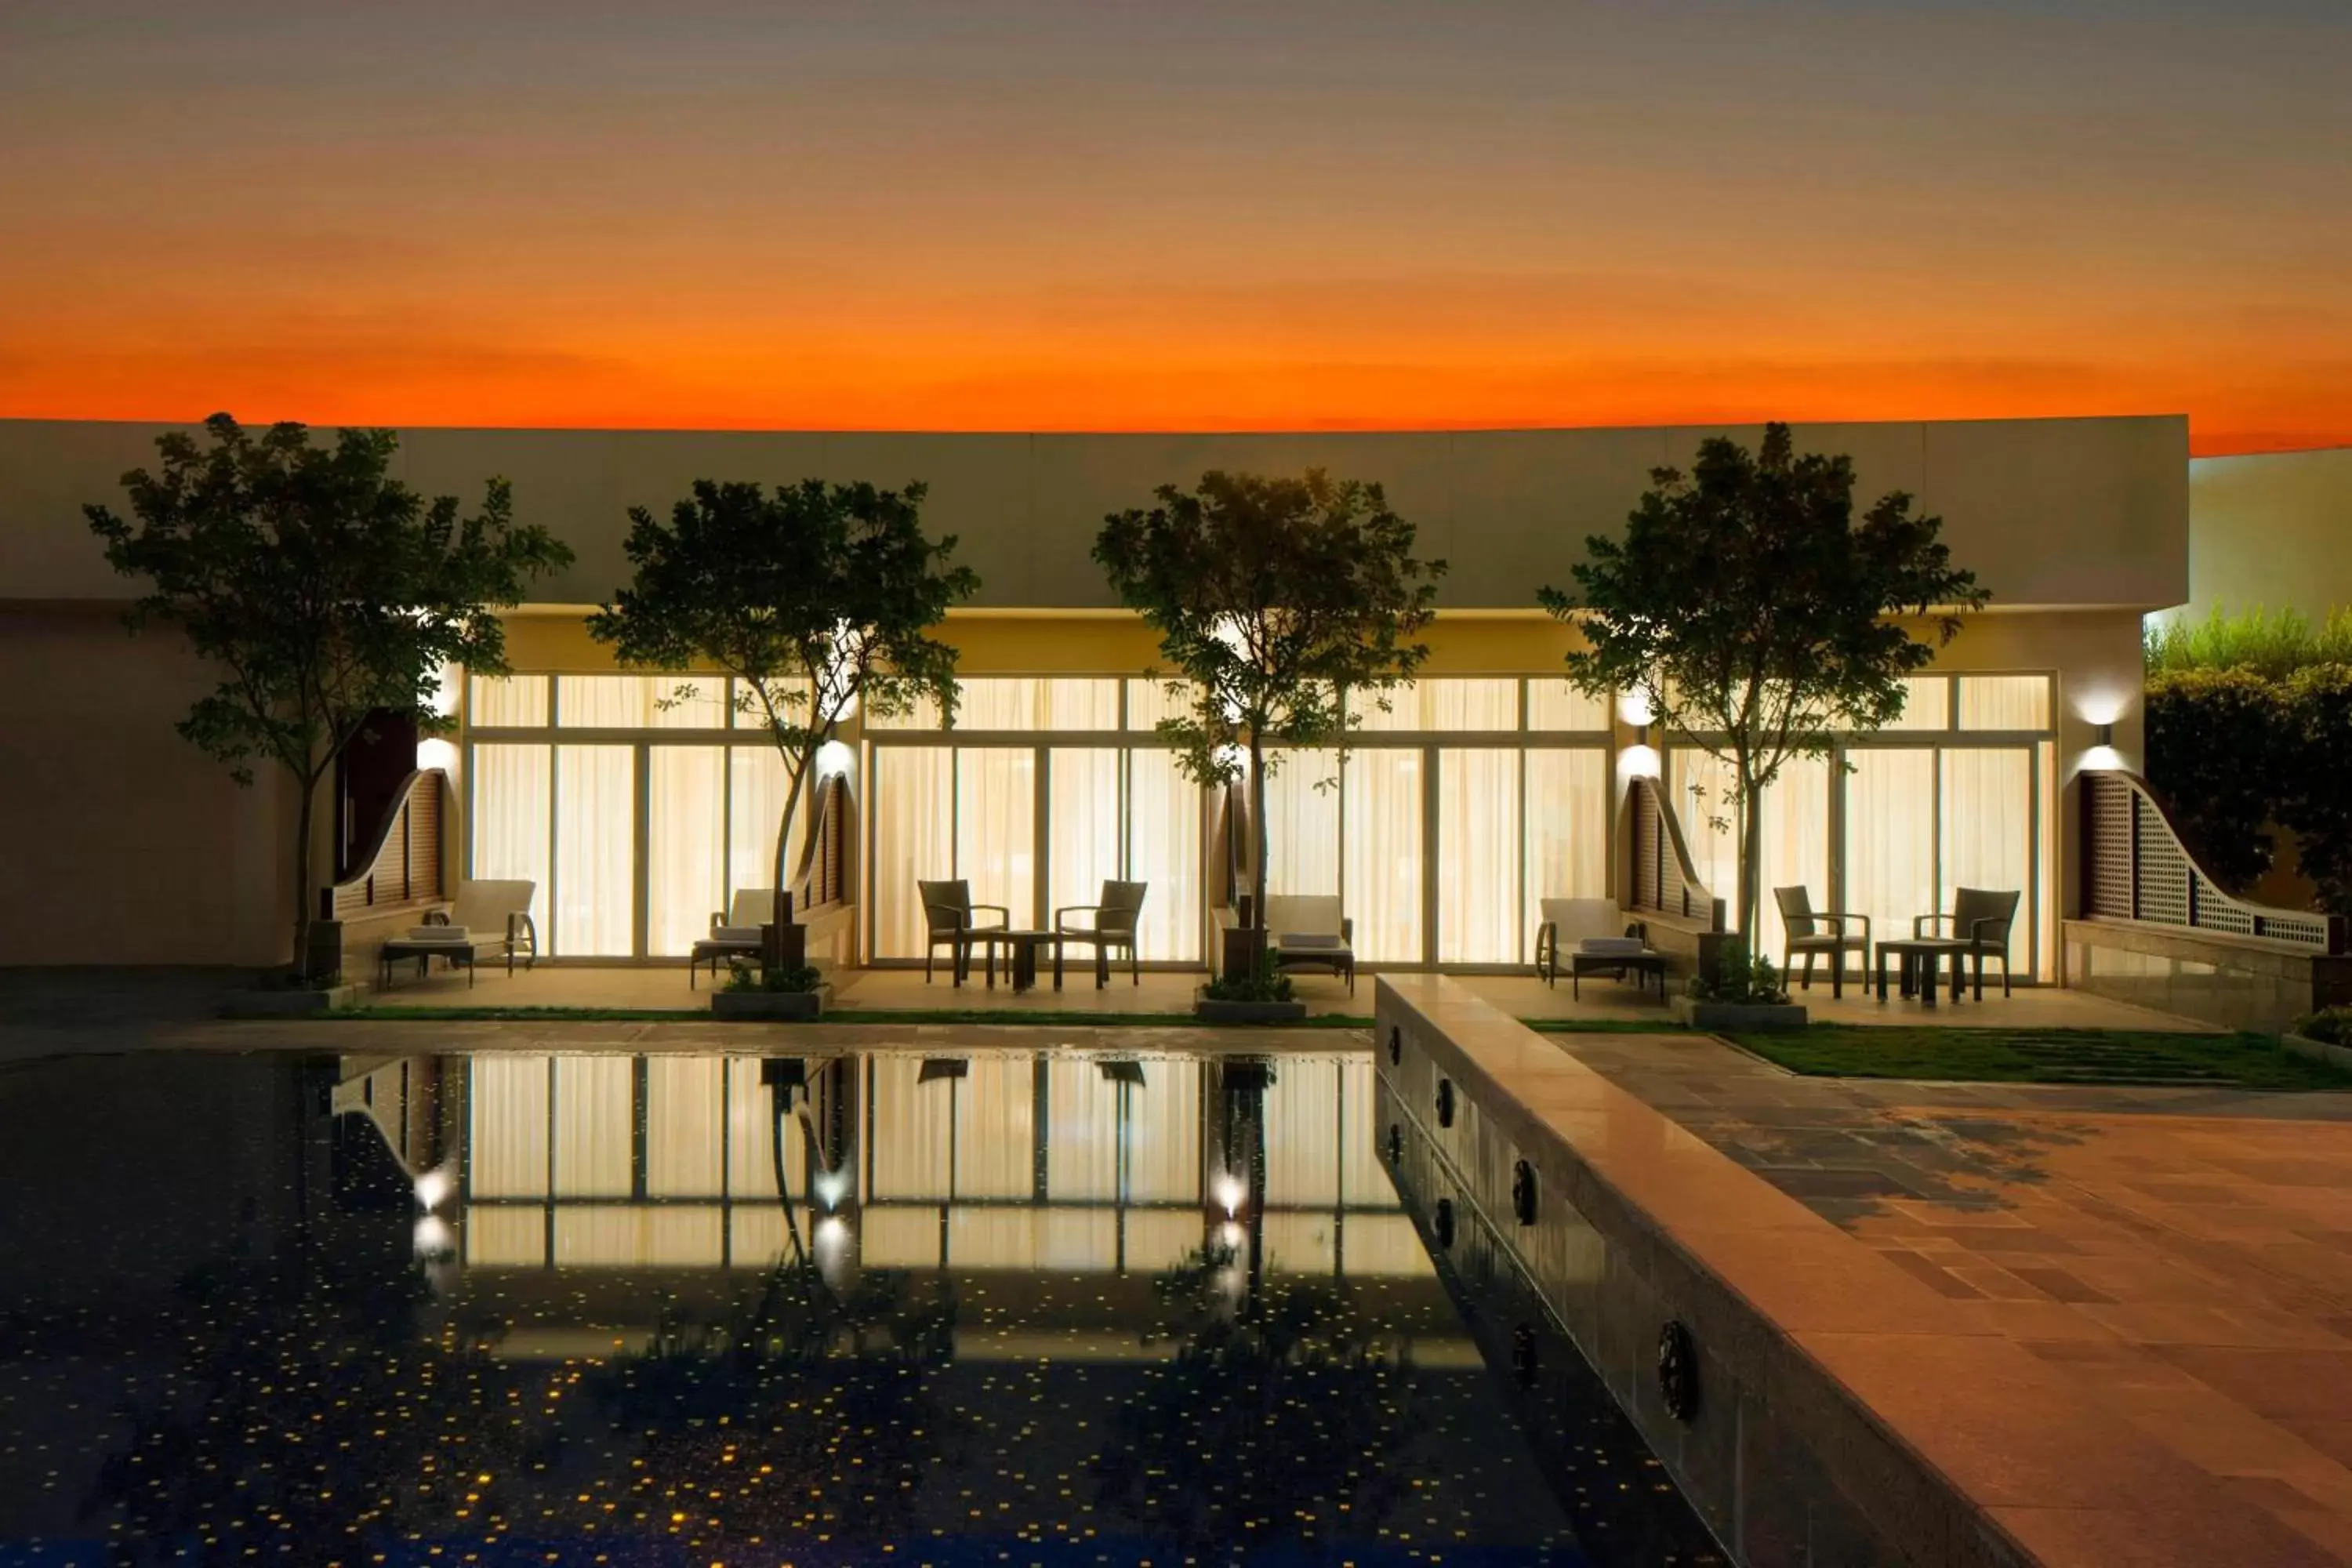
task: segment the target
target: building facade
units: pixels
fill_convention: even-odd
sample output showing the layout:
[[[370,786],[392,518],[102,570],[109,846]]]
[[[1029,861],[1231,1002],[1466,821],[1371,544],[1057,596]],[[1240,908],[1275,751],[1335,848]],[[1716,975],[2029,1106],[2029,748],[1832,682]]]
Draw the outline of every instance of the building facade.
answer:
[[[458,682],[455,733],[423,749],[451,774],[456,872],[532,879],[543,948],[555,961],[677,962],[733,888],[768,883],[781,768],[709,678],[618,670],[584,620],[624,583],[627,508],[666,509],[697,479],[926,481],[928,530],[954,536],[984,585],[944,626],[966,684],[954,730],[924,718],[853,726],[829,763],[855,800],[854,911],[833,956],[860,963],[922,961],[917,878],[963,877],[1020,924],[1092,900],[1104,877],[1148,879],[1143,958],[1171,966],[1203,963],[1223,891],[1220,803],[1181,777],[1151,727],[1168,705],[1150,631],[1116,604],[1087,551],[1104,516],[1218,468],[1376,479],[1420,531],[1419,552],[1449,561],[1423,679],[1366,719],[1350,755],[1289,758],[1268,805],[1275,891],[1339,893],[1369,967],[1512,967],[1528,963],[1538,900],[1624,892],[1620,819],[1629,778],[1653,773],[1675,805],[1704,881],[1728,895],[1736,850],[1714,822],[1724,780],[1703,752],[1654,739],[1559,679],[1576,633],[1536,609],[1538,586],[1566,584],[1587,535],[1617,530],[1656,467],[1687,462],[1709,429],[1399,434],[1065,436],[404,430],[398,471],[421,490],[474,498],[493,475],[513,481],[518,515],[565,538],[579,560],[509,618],[510,677]],[[1885,931],[1941,906],[1959,884],[2020,889],[2019,972],[2060,978],[2060,921],[2075,909],[2072,778],[2082,767],[2137,761],[2140,616],[2189,598],[2187,424],[2154,418],[1799,426],[1800,448],[1852,454],[1861,501],[1909,490],[1994,597],[1914,686],[1903,721],[1789,773],[1766,801],[1765,883],[1805,882],[1816,905],[1870,912]],[[263,963],[281,959],[292,889],[280,830],[293,808],[273,779],[240,791],[170,728],[206,678],[164,633],[127,639],[116,621],[133,588],[109,572],[79,508],[121,498],[120,475],[152,459],[158,426],[0,421],[0,653],[15,712],[0,947],[11,963]]]

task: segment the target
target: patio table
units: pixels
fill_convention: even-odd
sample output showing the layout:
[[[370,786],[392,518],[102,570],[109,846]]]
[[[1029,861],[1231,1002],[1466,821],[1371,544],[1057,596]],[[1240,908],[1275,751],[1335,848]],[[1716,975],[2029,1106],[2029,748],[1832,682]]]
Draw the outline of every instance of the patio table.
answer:
[[[1968,944],[1943,938],[1918,938],[1882,941],[1876,947],[1876,989],[1879,1002],[1887,1001],[1887,961],[1890,953],[1899,960],[1901,994],[1907,997],[1917,988],[1924,1006],[1932,1008],[1937,1005],[1937,966],[1948,954],[1951,958],[1953,997],[1957,1004],[1962,995],[1963,966],[1961,960]]]
[[[1031,990],[1037,984],[1038,949],[1050,946],[1054,951],[1054,985],[1059,991],[1063,984],[1061,944],[1063,933],[1051,930],[986,928],[970,931],[968,934],[971,945],[1003,946],[1009,950],[1008,972],[1013,992]],[[987,984],[992,989],[995,979],[992,953],[987,966]]]

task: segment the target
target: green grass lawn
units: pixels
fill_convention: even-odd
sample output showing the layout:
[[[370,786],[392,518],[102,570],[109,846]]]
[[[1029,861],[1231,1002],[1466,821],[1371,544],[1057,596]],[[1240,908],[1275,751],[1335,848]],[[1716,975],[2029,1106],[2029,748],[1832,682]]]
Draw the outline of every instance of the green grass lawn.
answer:
[[[2274,1037],[2254,1034],[2206,1034],[2089,1029],[2034,1029],[1817,1025],[1796,1032],[1733,1034],[1735,1043],[1788,1069],[1806,1075],[1958,1081],[2202,1086],[2274,1090],[2352,1089],[2352,1073],[2284,1050]]]

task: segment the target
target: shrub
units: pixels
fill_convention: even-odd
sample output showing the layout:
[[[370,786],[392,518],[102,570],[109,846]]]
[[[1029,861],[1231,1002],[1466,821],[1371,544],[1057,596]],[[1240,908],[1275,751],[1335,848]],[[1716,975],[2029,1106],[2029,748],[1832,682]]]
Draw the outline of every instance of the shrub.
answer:
[[[2284,609],[2273,613],[2260,606],[2233,615],[2219,605],[2202,620],[2151,619],[2144,633],[2145,664],[2150,677],[2195,670],[2246,669],[2274,679],[2283,679],[2313,665],[2352,663],[2352,606],[2340,606],[2329,612],[2316,629],[2301,613]]]
[[[1293,999],[1292,981],[1288,975],[1280,973],[1264,974],[1240,973],[1217,975],[1205,985],[1203,994],[1210,1000],[1237,1002],[1287,1002]]]
[[[730,976],[726,989],[732,991],[758,991],[770,993],[803,994],[818,991],[823,983],[822,972],[814,966],[804,965],[788,969],[768,967],[749,958],[739,956],[730,959]]]
[[[2352,1047],[2352,1006],[2335,1006],[2297,1018],[2291,1026],[2293,1032],[2305,1037],[2330,1044]]]
[[[2288,756],[2278,769],[2279,822],[2297,836],[2302,870],[2318,888],[2323,909],[2352,915],[2352,662],[2306,668],[2284,684]]]
[[[1789,996],[1778,970],[1766,958],[1751,955],[1744,941],[1734,939],[1725,942],[1714,976],[1699,975],[1691,981],[1688,993],[1696,1000],[1736,1005],[1776,1005],[1788,1003]]]
[[[2242,892],[2255,882],[2271,864],[2275,846],[2267,826],[2280,818],[2281,786],[2288,773],[2293,728],[2288,703],[2279,683],[2250,669],[2193,668],[2150,674],[2146,695],[2147,777],[2192,853],[2229,890]]]

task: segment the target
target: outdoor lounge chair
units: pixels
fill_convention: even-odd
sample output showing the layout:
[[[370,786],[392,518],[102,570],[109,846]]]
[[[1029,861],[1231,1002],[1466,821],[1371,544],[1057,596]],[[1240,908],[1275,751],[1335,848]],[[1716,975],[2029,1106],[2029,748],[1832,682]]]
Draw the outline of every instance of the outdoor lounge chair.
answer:
[[[1343,914],[1338,896],[1314,895],[1270,895],[1266,898],[1264,926],[1268,933],[1269,951],[1276,971],[1318,968],[1346,980],[1350,995],[1355,990],[1356,962],[1352,948],[1352,920]]]
[[[953,983],[959,986],[967,979],[973,931],[1009,928],[1009,910],[1005,906],[972,903],[968,879],[935,881],[919,879],[918,886],[924,909],[927,931],[925,973],[927,984],[932,980],[934,951],[942,944],[951,948]],[[993,945],[983,959],[990,963],[992,982]],[[997,918],[992,921],[978,919],[984,912],[992,912]]]
[[[1580,978],[1586,973],[1611,973],[1621,982],[1630,971],[1640,984],[1655,975],[1663,996],[1664,986],[1664,956],[1648,947],[1646,940],[1629,928],[1624,912],[1612,899],[1541,899],[1538,905],[1542,920],[1537,934],[1535,962],[1538,974],[1550,986],[1563,972],[1571,978],[1572,994],[1580,995]]]
[[[1915,916],[1912,929],[1915,941],[1935,940],[1937,926],[1948,926],[1951,934],[1938,943],[1954,955],[1952,984],[1955,1001],[1958,998],[1962,982],[1961,963],[1969,958],[1974,960],[1974,998],[1982,1000],[1984,959],[1997,956],[2001,965],[2003,995],[2011,995],[2009,946],[2021,893],[2015,890],[1988,890],[1962,887],[1956,890],[1952,913]],[[1931,963],[1927,983],[1934,984]]]
[[[1148,889],[1148,882],[1105,879],[1097,906],[1064,906],[1055,910],[1055,929],[1061,940],[1055,948],[1056,975],[1060,973],[1061,945],[1072,942],[1090,943],[1095,949],[1097,989],[1108,984],[1109,952],[1122,948],[1129,958],[1133,983],[1139,987],[1138,933],[1140,912]],[[1084,922],[1073,921],[1073,916],[1091,916]]]
[[[689,987],[694,988],[696,972],[708,963],[715,982],[719,963],[740,956],[757,957],[763,949],[762,926],[774,921],[776,902],[774,889],[766,888],[736,889],[725,915],[712,913],[708,935],[692,945],[689,964]]]
[[[1842,997],[1845,952],[1858,952],[1865,984],[1870,972],[1871,917],[1845,911],[1813,911],[1808,889],[1804,885],[1774,888],[1773,896],[1784,924],[1783,980],[1793,970],[1793,956],[1803,954],[1802,985],[1810,990],[1815,957],[1826,953],[1831,959],[1830,975],[1833,996]],[[1859,922],[1859,933],[1851,928]]]
[[[469,988],[480,961],[503,959],[509,976],[519,957],[527,970],[536,963],[536,929],[530,909],[535,894],[535,882],[526,879],[461,880],[450,910],[427,916],[425,923],[382,944],[378,954],[382,984],[388,988],[394,962],[412,958],[417,960],[421,977],[435,955],[467,969]]]

